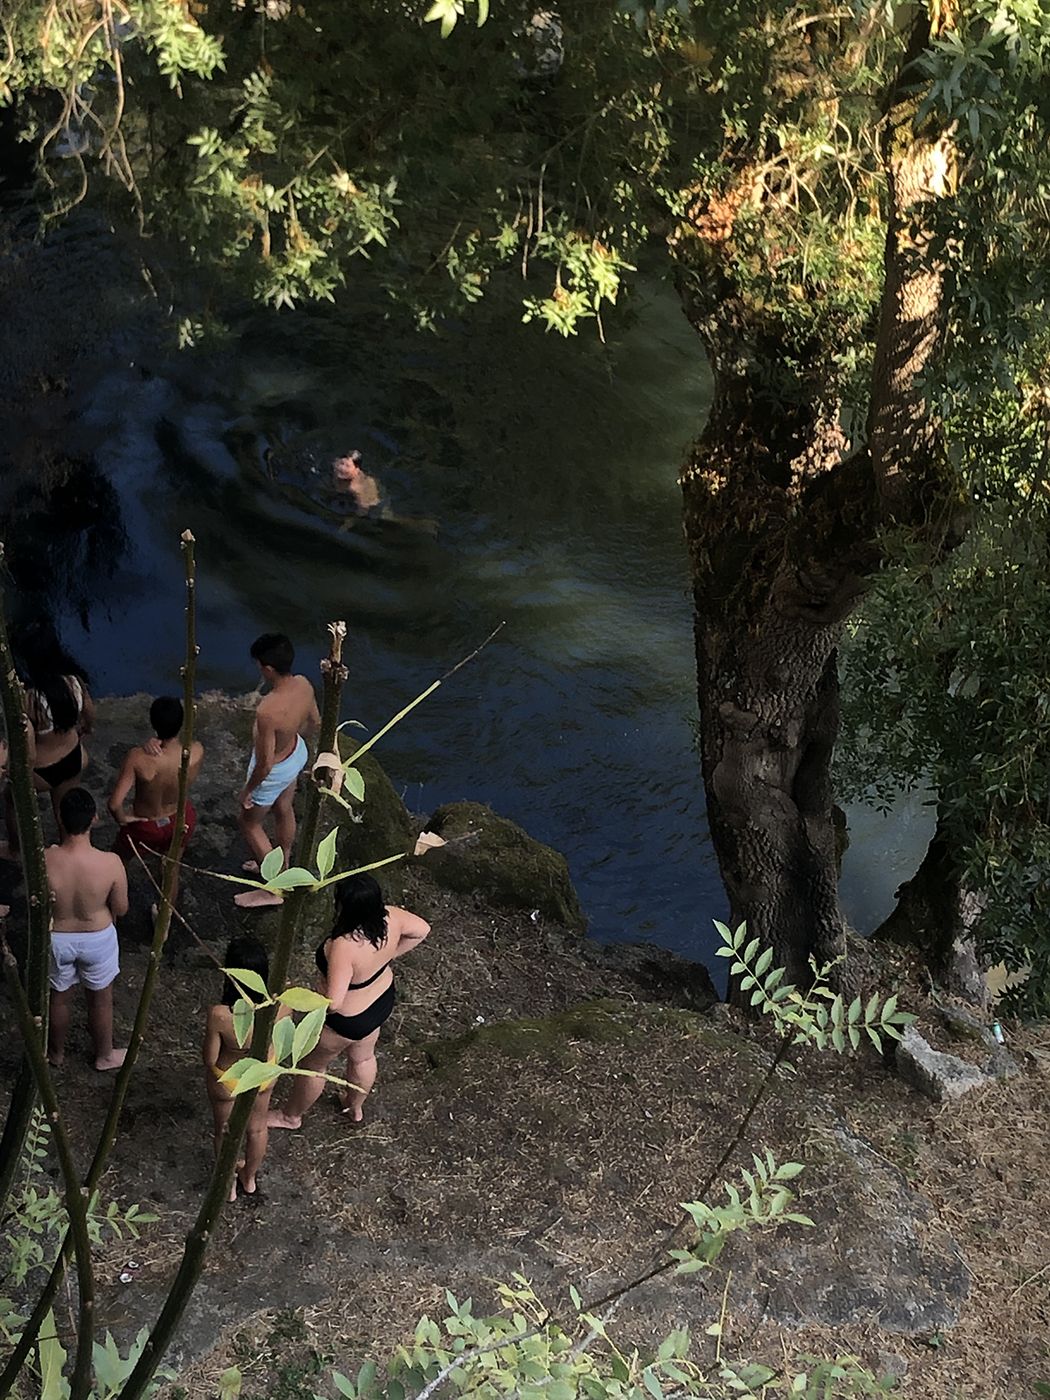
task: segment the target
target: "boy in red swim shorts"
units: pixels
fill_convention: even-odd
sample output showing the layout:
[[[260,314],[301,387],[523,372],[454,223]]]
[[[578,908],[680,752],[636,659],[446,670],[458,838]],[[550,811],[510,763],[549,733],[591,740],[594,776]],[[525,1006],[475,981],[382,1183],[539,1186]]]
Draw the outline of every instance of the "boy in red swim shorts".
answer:
[[[134,858],[134,847],[164,856],[170,852],[173,837],[182,749],[180,736],[184,715],[182,702],[174,697],[158,697],[150,707],[150,722],[157,739],[129,751],[119,772],[108,802],[108,808],[120,828],[113,850],[127,863]],[[195,741],[191,747],[188,778],[191,785],[200,771],[204,753],[202,744]],[[196,826],[196,812],[188,799],[185,812],[186,830],[183,851]],[[133,788],[132,815],[128,816],[124,805]],[[178,889],[178,874],[176,870],[173,901]]]

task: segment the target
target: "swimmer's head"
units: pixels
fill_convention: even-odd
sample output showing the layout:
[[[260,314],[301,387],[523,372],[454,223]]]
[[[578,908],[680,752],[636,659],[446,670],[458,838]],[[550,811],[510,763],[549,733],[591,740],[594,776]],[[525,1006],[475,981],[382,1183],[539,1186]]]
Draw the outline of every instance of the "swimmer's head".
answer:
[[[65,792],[59,804],[59,818],[63,831],[70,836],[83,834],[89,830],[96,820],[97,810],[94,798],[83,787],[77,787]]]
[[[158,739],[165,741],[176,737],[181,729],[184,717],[183,703],[177,697],[163,696],[153,700],[150,709],[150,722]]]
[[[338,458],[333,461],[332,470],[334,481],[343,482],[352,480],[361,472],[362,453],[356,449]]]
[[[250,655],[258,664],[265,677],[270,673],[282,676],[290,674],[294,661],[294,648],[289,638],[283,634],[264,634],[255,640],[250,649]]]

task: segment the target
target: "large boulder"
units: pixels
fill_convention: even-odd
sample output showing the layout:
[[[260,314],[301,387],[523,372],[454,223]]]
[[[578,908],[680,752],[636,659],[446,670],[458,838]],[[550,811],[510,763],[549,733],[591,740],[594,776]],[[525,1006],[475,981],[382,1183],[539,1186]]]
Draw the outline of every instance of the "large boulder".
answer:
[[[486,804],[464,801],[444,805],[432,814],[426,828],[442,837],[446,845],[432,849],[418,859],[430,878],[455,892],[478,895],[491,905],[516,910],[536,911],[542,917],[582,932],[587,926],[563,855],[528,835],[521,827],[493,812]]]

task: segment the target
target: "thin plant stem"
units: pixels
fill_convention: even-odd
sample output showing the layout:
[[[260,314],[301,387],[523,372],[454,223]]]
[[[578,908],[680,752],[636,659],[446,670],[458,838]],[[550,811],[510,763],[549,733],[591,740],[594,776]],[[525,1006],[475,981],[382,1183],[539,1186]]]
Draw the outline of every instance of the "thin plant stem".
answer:
[[[97,1187],[117,1136],[119,1122],[146,1027],[173,912],[171,893],[179,862],[170,858],[166,863],[151,948],[124,1062],[118,1071],[110,1103],[83,1186],[89,1199]],[[189,762],[194,737],[196,656],[194,536],[187,530],[182,537],[186,591],[186,650],[183,668],[184,729],[177,804],[171,849],[180,853],[184,836]],[[73,1249],[72,1230],[67,1231],[50,1274],[0,1376],[0,1400],[9,1394],[52,1306]]]
[[[5,978],[55,1145],[63,1179],[65,1204],[70,1223],[78,1286],[77,1339],[73,1373],[70,1382],[69,1400],[87,1400],[91,1385],[92,1348],[94,1337],[94,1284],[88,1222],[89,1193],[81,1183],[44,1049],[41,1018],[33,1014],[18,972],[17,962],[6,940],[1,940]]]
[[[0,607],[0,697],[9,745],[9,776],[28,900],[27,943],[24,976],[26,998],[43,1046],[46,1038],[49,992],[48,974],[50,938],[51,904],[38,802],[33,785],[28,740],[29,722],[13,661],[2,607]],[[0,1212],[8,1197],[22,1154],[36,1099],[36,1081],[26,1046],[0,1138]]]
[[[116,1400],[141,1400],[177,1328],[199,1278],[209,1243],[221,1216],[257,1092],[253,1090],[237,1096],[197,1219],[188,1235],[179,1268],[141,1354]],[[347,674],[341,657],[347,627],[340,622],[329,625],[331,644],[329,655],[322,663],[324,694],[319,742],[322,753],[331,749],[335,741],[341,693]],[[284,988],[308,891],[302,888],[293,890],[283,904],[269,982],[271,997]],[[312,857],[317,838],[320,808],[320,781],[316,776],[307,790],[302,821],[296,843],[296,861],[302,865]],[[256,1014],[250,1052],[252,1058],[266,1060],[277,1009],[275,1001]]]

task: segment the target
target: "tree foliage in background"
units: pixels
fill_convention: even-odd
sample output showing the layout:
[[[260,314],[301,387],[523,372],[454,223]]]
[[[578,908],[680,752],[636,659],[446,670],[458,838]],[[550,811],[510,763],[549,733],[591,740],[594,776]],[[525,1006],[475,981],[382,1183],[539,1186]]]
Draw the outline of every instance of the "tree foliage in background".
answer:
[[[41,150],[58,205],[78,197],[95,170],[115,176],[116,205],[189,253],[200,268],[276,307],[353,290],[353,266],[368,258],[389,296],[425,324],[466,309],[512,271],[521,278],[522,314],[564,334],[597,323],[639,266],[672,280],[714,371],[714,403],[681,475],[696,615],[702,765],[714,844],[735,920],[746,919],[796,981],[842,952],[830,763],[839,728],[838,651],[845,622],[883,564],[907,555],[900,596],[924,612],[933,580],[976,507],[953,403],[996,417],[996,395],[1015,393],[1012,367],[1041,322],[1045,301],[1049,12],[1046,0],[928,0],[927,6],[859,3],[818,11],[790,0],[642,6],[567,0],[555,10],[510,0],[488,9],[442,0],[428,9],[378,0],[207,5],[13,0],[0,73]]]
[[[936,970],[945,967],[954,939],[972,936],[986,962],[1004,961],[1011,971],[1031,967],[1031,976],[1013,998],[1031,1010],[1050,1006],[1050,755],[1046,736],[1050,718],[1050,623],[1046,603],[1050,579],[1050,432],[1046,364],[1036,359],[1030,372],[978,399],[962,394],[948,415],[962,470],[978,504],[965,546],[934,567],[902,556],[879,580],[864,608],[848,651],[845,741],[841,755],[841,776],[851,796],[869,795],[887,807],[899,792],[929,791],[937,812],[937,832],[919,872],[905,887],[884,932],[921,947]]]

